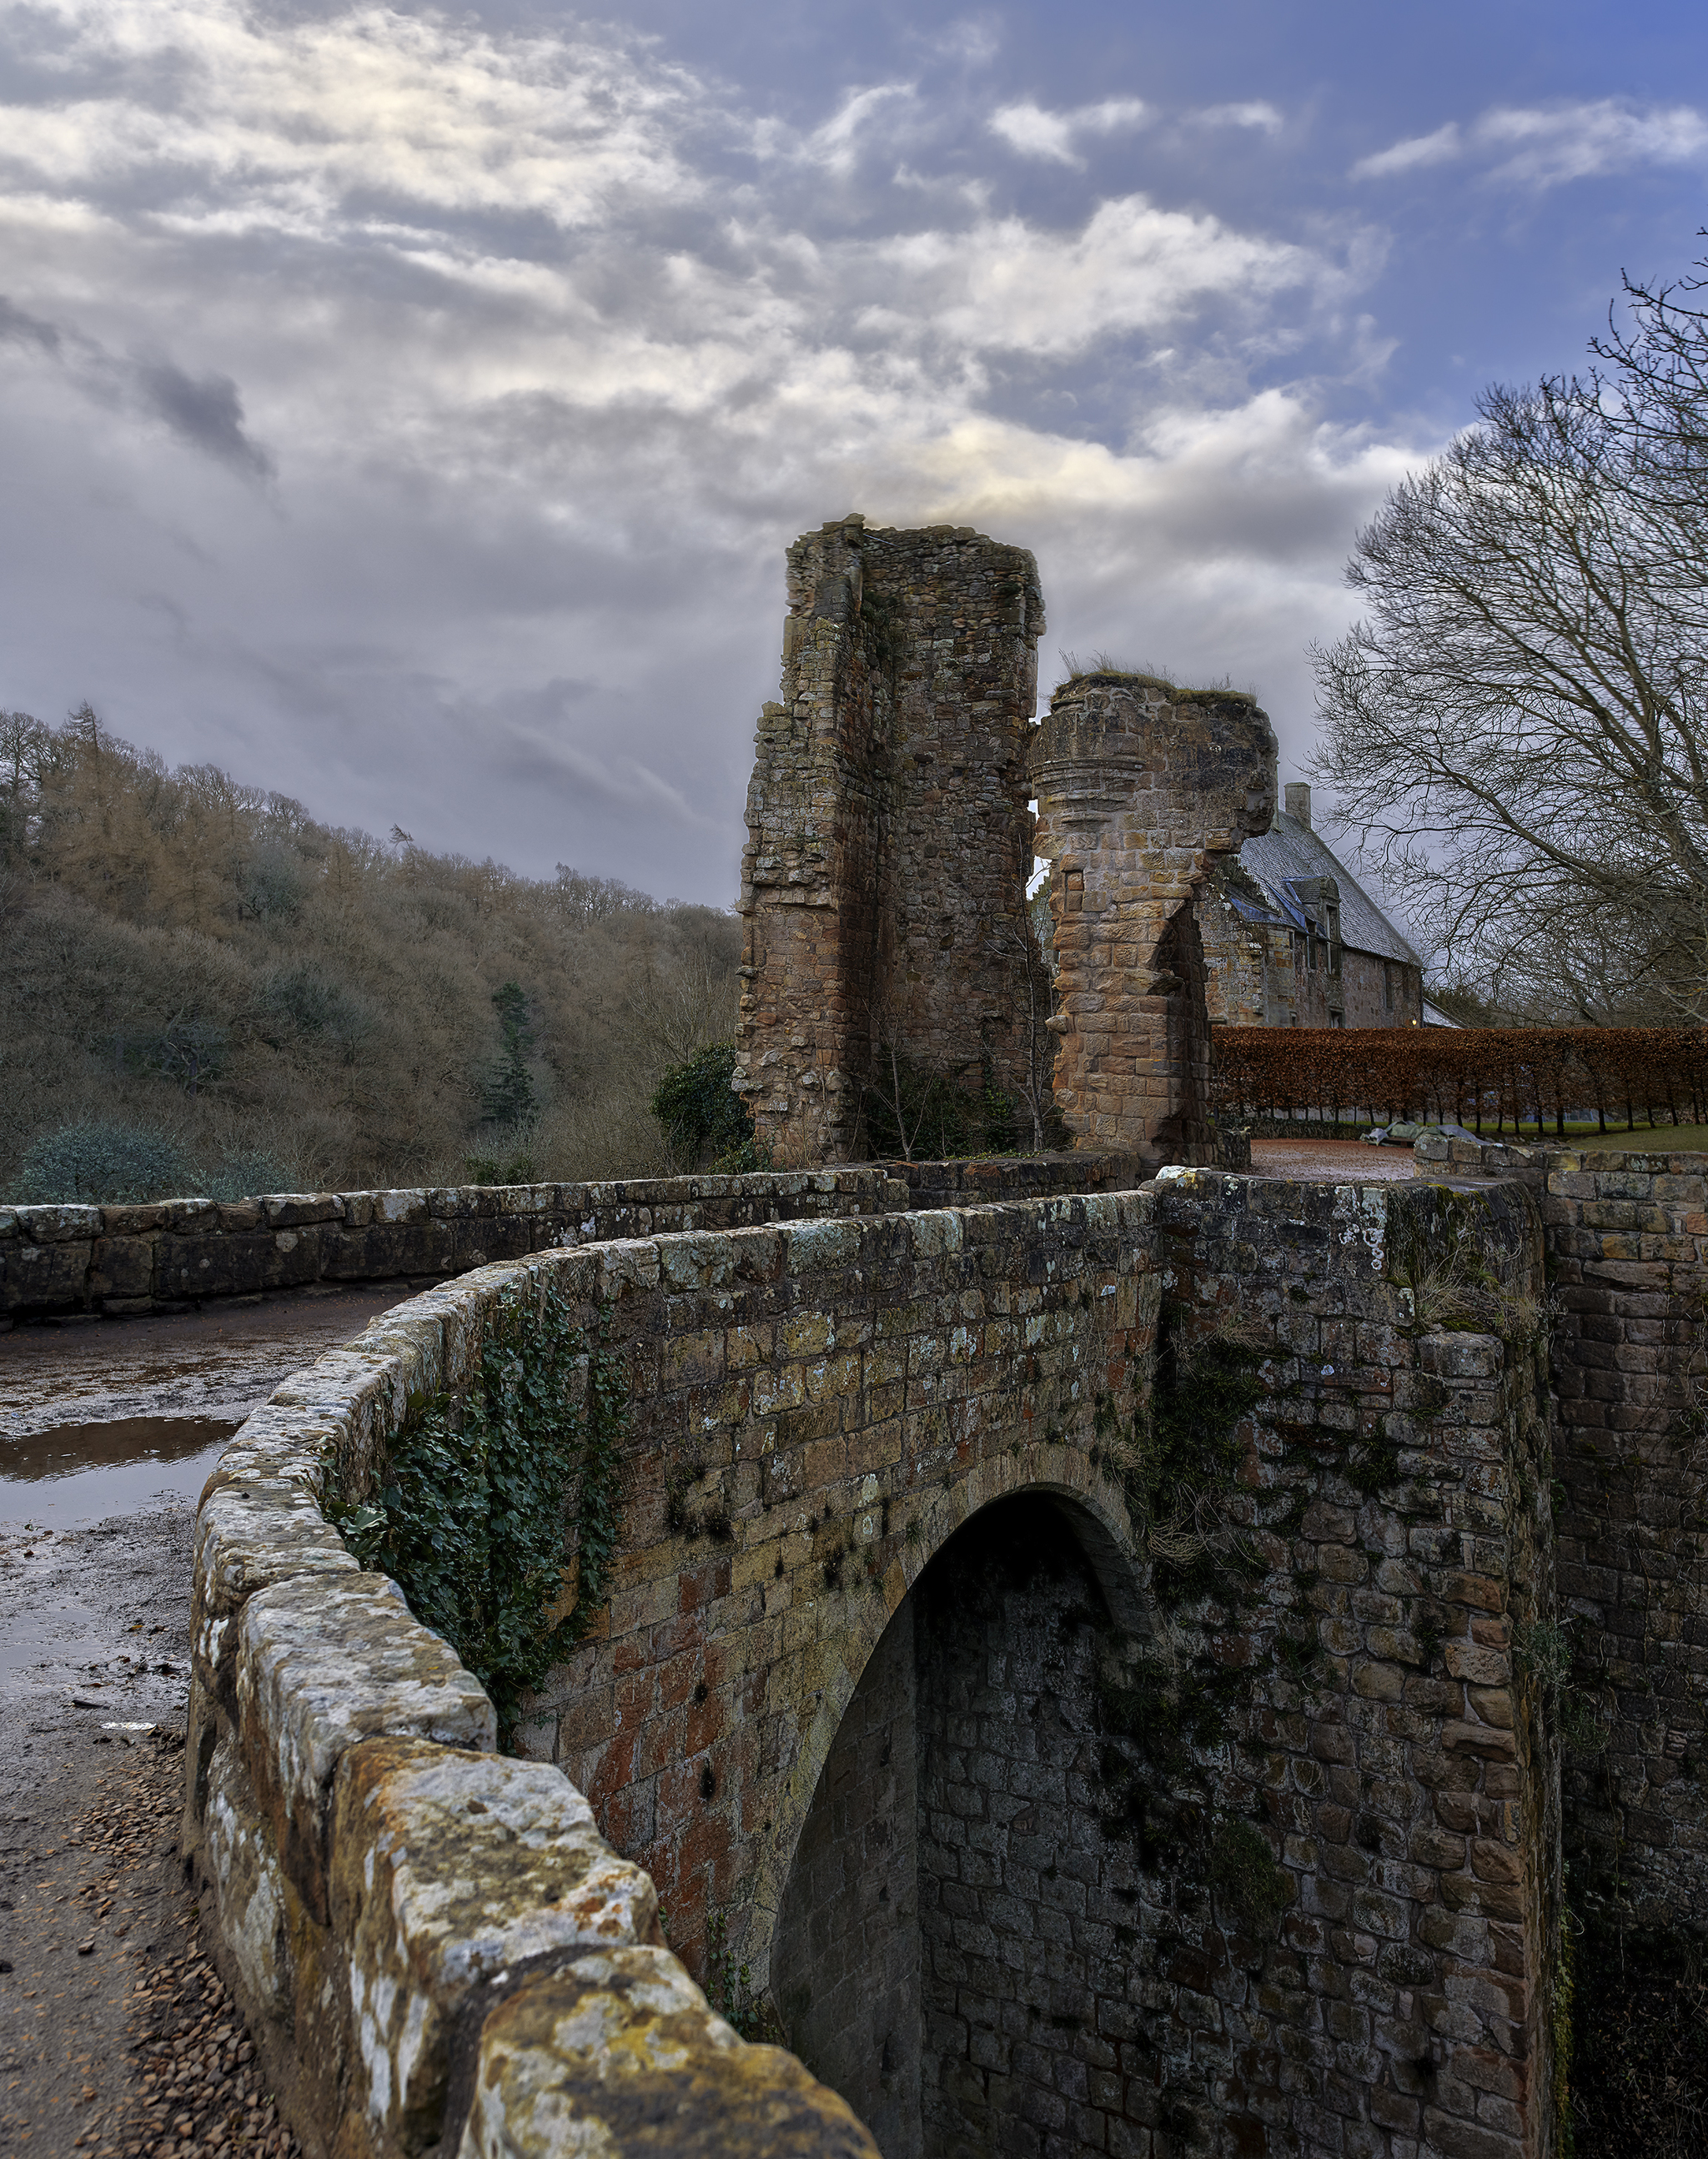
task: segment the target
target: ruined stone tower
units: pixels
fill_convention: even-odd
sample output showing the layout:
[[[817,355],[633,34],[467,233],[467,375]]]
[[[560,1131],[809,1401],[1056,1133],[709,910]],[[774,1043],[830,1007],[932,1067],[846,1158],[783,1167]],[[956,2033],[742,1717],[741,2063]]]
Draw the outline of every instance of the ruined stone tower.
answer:
[[[1206,1102],[1209,1038],[1193,895],[1212,857],[1233,855],[1245,839],[1268,828],[1275,805],[1276,745],[1266,717],[1250,697],[1229,692],[1186,692],[1149,676],[1105,671],[1077,676],[1058,687],[1031,745],[1031,779],[1038,805],[1036,852],[1050,862],[1049,895],[1056,963],[1054,1101],[1078,1147],[1136,1151],[1151,1165],[1214,1159]]]
[[[867,1094],[877,1076],[903,1064],[962,1085],[1012,1088],[1023,1058],[1028,977],[1023,893],[1033,850],[1025,742],[1036,700],[1036,645],[1046,624],[1033,557],[961,527],[872,531],[853,515],[800,538],[789,551],[781,699],[763,708],[748,799],[742,900],[747,930],[735,1084],[779,1167],[844,1161],[863,1151]]]

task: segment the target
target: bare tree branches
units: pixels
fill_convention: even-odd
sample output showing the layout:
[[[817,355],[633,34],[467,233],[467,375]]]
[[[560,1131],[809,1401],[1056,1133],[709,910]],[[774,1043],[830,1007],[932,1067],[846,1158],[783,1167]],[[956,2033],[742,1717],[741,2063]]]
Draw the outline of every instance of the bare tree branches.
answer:
[[[1347,575],[1368,612],[1347,639],[1315,654],[1326,739],[1312,769],[1454,976],[1503,1009],[1596,1023],[1644,1017],[1708,1017],[1708,317],[1639,293],[1667,339],[1600,347],[1617,371],[1486,393],[1479,424],[1395,492],[1359,541]]]

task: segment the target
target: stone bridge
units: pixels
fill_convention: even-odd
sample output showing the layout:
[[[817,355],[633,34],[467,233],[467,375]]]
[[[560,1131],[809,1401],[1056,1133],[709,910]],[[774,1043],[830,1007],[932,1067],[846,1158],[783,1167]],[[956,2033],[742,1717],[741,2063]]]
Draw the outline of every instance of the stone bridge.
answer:
[[[743,2029],[784,2040],[894,2155],[960,2151],[1540,2155],[1555,2150],[1561,1916],[1560,1693],[1534,1645],[1588,1580],[1572,1468],[1550,1459],[1542,1205],[1578,1218],[1545,1231],[1559,1257],[1597,1201],[1555,1199],[1554,1159],[1485,1149],[1439,1184],[1305,1184],[1176,1170],[1139,1190],[668,1234],[541,1254],[421,1297],[287,1388],[245,1430],[202,1513],[190,1841],[212,1888],[226,1960],[280,2062],[296,2063],[295,2119],[340,2151],[560,2149],[518,2125],[517,2080],[550,2083],[556,2120],[603,2121],[615,2151],[644,2144],[612,2114],[608,2074],[540,2039],[523,2077],[511,1992],[489,2014],[482,1986],[584,1988],[592,1946],[613,1939],[696,1977]],[[441,1644],[345,1578],[352,1563],[311,1502],[330,1473],[357,1490],[422,1393],[467,1381],[494,1302],[552,1282],[585,1326],[604,1311],[629,1390],[620,1561],[595,1630],[528,1705],[506,1766]],[[642,1886],[551,1903],[519,1863],[422,1831],[393,1788],[402,1742],[437,1746],[485,1814],[501,1789],[521,1826],[550,1790],[584,1793],[607,1847]],[[1648,1756],[1626,1666],[1606,1682],[1621,1778],[1658,1794],[1622,1861],[1654,1902],[1701,1902],[1700,1795]],[[758,2112],[701,2079],[702,2147],[863,2150],[852,2125],[758,2049]],[[353,1884],[417,1845],[463,1886],[392,1895],[384,1928]],[[1700,1730],[1700,1691],[1683,1633],[1664,1721]],[[1576,1819],[1603,1835],[1588,1784]]]

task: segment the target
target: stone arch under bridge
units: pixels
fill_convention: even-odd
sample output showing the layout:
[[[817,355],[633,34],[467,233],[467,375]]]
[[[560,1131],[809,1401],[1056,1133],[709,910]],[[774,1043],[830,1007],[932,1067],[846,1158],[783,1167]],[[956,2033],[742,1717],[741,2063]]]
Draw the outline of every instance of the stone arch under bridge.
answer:
[[[1533,1504],[1545,1440],[1530,1357],[1497,1334],[1434,1332],[1397,1287],[1427,1252],[1473,1237],[1515,1314],[1534,1306],[1540,1261],[1535,1215],[1516,1189],[1295,1184],[1201,1171],[1167,1173],[1139,1191],[650,1240],[550,1262],[583,1312],[605,1306],[632,1381],[623,1556],[607,1614],[536,1701],[520,1743],[557,1762],[591,1800],[605,1836],[657,1882],[670,1945],[746,2028],[787,2037],[878,2126],[887,2159],[971,2149],[1288,2155],[1327,2150],[1329,2131],[1447,2152],[1454,2124],[1494,2118],[1478,2079],[1498,2082],[1503,2128],[1486,2148],[1519,2159],[1548,2150],[1557,1800],[1545,1705],[1510,1654],[1547,1590]],[[1080,1705],[1057,1734],[1084,1784],[1045,1820],[1055,1877],[1096,1869],[1084,1924],[1041,1890],[992,1958],[985,1907],[1014,1893],[1031,1860],[1010,1849],[1002,1883],[952,1880],[936,1786],[1023,1812],[1019,1746],[990,1745],[1009,1791],[948,1760],[981,1681],[935,1584],[1018,1505],[1082,1586],[1063,1592],[1130,1662],[1124,1722],[1100,1729],[1086,1655],[1061,1664],[1024,1579],[989,1623],[1032,1667],[1028,1703]],[[1116,1441],[1131,1434],[1161,1329],[1166,1358],[1214,1341],[1238,1346],[1261,1381],[1193,1432],[1223,1455],[1224,1505],[1247,1538],[1250,1597],[1174,1592],[1166,1670],[1141,1668],[1149,1613]],[[864,1904],[881,1887],[838,1844],[837,1787],[903,1693],[912,1615],[918,1949]],[[920,2015],[851,2031],[836,2004],[884,1986],[917,1954]],[[1080,2006],[1059,1999],[1048,1929],[1065,1925]],[[1173,1728],[1167,1748],[1146,1750],[1146,1702]],[[815,1898],[815,1852],[841,1871]],[[1091,1771],[1111,1783],[1104,1833]]]
[[[431,2143],[467,2153],[463,2125],[544,2079],[573,2123],[629,2122],[601,2053],[568,2046],[562,2018],[593,1991],[635,2030],[667,2012],[685,2051],[654,2060],[636,2108],[694,2106],[711,2151],[752,2151],[753,2105],[789,2114],[793,2151],[871,2152],[853,2113],[779,2052],[737,2050],[658,1937],[655,1877],[674,1947],[743,2022],[770,1983],[824,2068],[851,2087],[836,1989],[882,1985],[885,1948],[813,1913],[895,1877],[836,1851],[838,1780],[887,1726],[882,1689],[914,1630],[914,1835],[1001,1799],[1013,1863],[1069,1882],[1091,1792],[1043,1794],[1044,1846],[1016,1854],[1026,1748],[983,1744],[974,1693],[1001,1676],[995,1741],[1053,1716],[1048,1759],[1118,1799],[1085,1912],[1108,1975],[1018,1961],[985,1986],[969,1933],[920,1924],[918,2097],[868,2023],[861,2099],[891,2153],[976,2148],[1272,2159],[1551,2159],[1566,2084],[1564,1861],[1581,1937],[1577,2033],[1592,2043],[1649,1982],[1619,1960],[1692,1930],[1705,1907],[1699,1369],[1705,1206],[1702,1157],[1519,1151],[1443,1141],[1419,1147],[1441,1181],[1359,1185],[1167,1171],[1142,1190],[603,1240],[481,1270],[413,1300],[280,1388],[221,1461],[198,1516],[184,1852],[206,1887],[214,1945],[292,2118],[313,2147],[417,2159]],[[627,1386],[619,1560],[591,1635],[528,1705],[507,1762],[480,1683],[344,1545],[329,1515],[365,1494],[422,1403],[470,1384],[501,1306],[505,1324],[600,1328]],[[1152,1371],[1150,1440],[1203,1481],[1242,1547],[1243,1592],[1193,1569],[1181,1512],[1121,1462]],[[916,1847],[920,1912],[978,1927],[1031,1888],[1035,1941],[1063,1911],[1018,1878],[971,1882]],[[1103,1730],[1087,1709],[1085,1641],[1111,1616]],[[983,2000],[927,2001],[930,1967]],[[845,1863],[815,1901],[814,1854]]]

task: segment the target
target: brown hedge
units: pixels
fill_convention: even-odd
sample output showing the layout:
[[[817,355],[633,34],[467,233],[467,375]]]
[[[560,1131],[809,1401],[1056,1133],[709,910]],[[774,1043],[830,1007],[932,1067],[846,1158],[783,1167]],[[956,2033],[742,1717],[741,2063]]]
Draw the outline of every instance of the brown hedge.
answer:
[[[1264,1116],[1367,1115],[1378,1122],[1406,1116],[1461,1123],[1483,1131],[1550,1121],[1563,1132],[1566,1116],[1594,1116],[1605,1126],[1631,1126],[1640,1116],[1684,1124],[1708,1121],[1708,1030],[1669,1028],[1328,1029],[1217,1027],[1214,1031],[1217,1099],[1224,1112]]]

